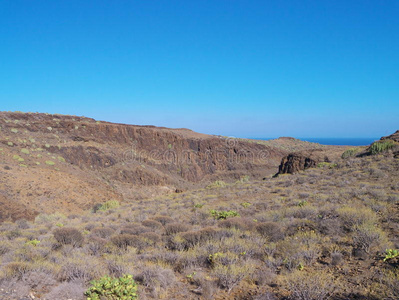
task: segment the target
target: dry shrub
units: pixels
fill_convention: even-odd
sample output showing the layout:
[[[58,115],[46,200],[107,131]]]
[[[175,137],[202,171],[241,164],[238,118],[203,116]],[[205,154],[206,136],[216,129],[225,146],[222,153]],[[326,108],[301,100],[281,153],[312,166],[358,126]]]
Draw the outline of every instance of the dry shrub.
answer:
[[[149,243],[147,244],[154,245],[160,242],[161,240],[161,236],[159,234],[152,232],[146,232],[148,233],[143,233],[138,236],[142,238]]]
[[[324,272],[310,272],[296,271],[287,278],[286,283],[290,292],[290,299],[295,300],[323,300],[327,299],[331,297],[335,289],[335,283],[332,276]]]
[[[159,222],[163,225],[165,226],[167,224],[175,222],[173,218],[166,216],[156,216],[151,219]]]
[[[20,279],[27,273],[31,271],[32,267],[31,265],[25,262],[11,262],[6,265],[5,265],[4,269],[5,277],[8,278],[15,278]]]
[[[54,288],[47,294],[42,298],[47,299],[55,299],[60,300],[75,299],[77,300],[86,299],[82,296],[86,290],[86,288],[83,282],[78,282],[74,281],[76,282],[64,282]]]
[[[236,285],[240,283],[243,278],[248,275],[250,270],[247,266],[243,265],[234,264],[226,265],[219,264],[212,268],[211,274],[216,277],[218,286],[230,292]]]
[[[340,236],[343,234],[342,225],[342,224],[339,218],[334,218],[332,219],[323,219],[319,220],[318,225],[318,229],[320,233],[327,236],[334,237]]]
[[[317,227],[317,224],[314,222],[310,220],[304,219],[295,219],[291,221],[291,222],[287,227],[286,231],[285,231],[288,236],[291,236],[297,234],[298,232],[315,231],[316,231]]]
[[[254,298],[254,300],[277,300],[277,298],[274,294],[270,292],[266,292],[266,293],[259,295]]]
[[[82,246],[84,239],[83,235],[76,229],[67,227],[61,227],[63,228],[59,228],[55,229],[53,233],[54,237],[59,244],[64,245],[71,245],[74,247],[78,247]]]
[[[123,275],[128,273],[126,266],[126,264],[111,260],[110,260],[106,262],[108,271],[111,276],[111,277],[115,277],[115,278],[123,276]]]
[[[57,281],[55,279],[53,275],[46,272],[35,270],[36,271],[31,271],[27,273],[23,276],[22,281],[26,284],[32,289],[36,291],[43,291],[47,290],[48,287],[55,285]]]
[[[134,280],[138,282],[147,288],[154,297],[158,298],[158,293],[159,295],[160,290],[164,290],[171,287],[175,283],[176,279],[174,274],[172,270],[163,268],[157,265],[152,265],[150,266],[143,266],[139,268],[140,272],[134,276]]]
[[[343,254],[339,252],[334,252],[332,253],[331,254],[331,265],[334,266],[338,266],[342,264],[343,258]]]
[[[112,237],[111,236],[111,241],[114,245],[123,250],[127,250],[128,247],[137,245],[137,242],[138,236],[129,234],[119,234],[121,235],[116,235]]]
[[[146,220],[142,222],[142,225],[146,227],[148,227],[155,230],[160,229],[162,229],[163,226],[162,223],[159,222],[154,220]]]
[[[257,268],[254,272],[251,277],[251,279],[255,284],[259,286],[264,285],[270,285],[274,283],[275,283],[276,277],[277,276],[275,272],[266,266],[262,265],[261,267]]]
[[[271,242],[276,242],[280,240],[284,239],[284,234],[281,227],[282,226],[275,222],[264,222],[256,225],[255,227],[258,233],[265,237]]]
[[[181,232],[185,232],[189,230],[190,228],[190,226],[186,224],[182,223],[170,223],[165,226],[165,231],[166,235],[173,235]]]
[[[95,236],[100,237],[98,238],[106,239],[113,235],[115,231],[113,229],[104,227],[97,227],[93,229],[92,229],[91,233]]]
[[[86,282],[92,280],[98,276],[100,270],[97,266],[86,260],[83,264],[79,261],[75,262],[69,261],[63,265],[57,275],[57,279],[60,281],[77,281],[75,280]]]
[[[121,234],[139,235],[139,234],[151,231],[151,229],[150,228],[139,225],[136,225],[132,224],[126,226],[121,229]]]
[[[89,255],[98,256],[104,253],[105,249],[106,242],[108,242],[104,239],[96,236],[90,236],[88,239],[88,240],[84,247],[85,250]]]
[[[211,240],[216,237],[217,233],[217,232],[213,227],[209,227],[196,231],[192,231],[186,232],[181,234],[181,238],[186,242],[184,244],[186,248],[194,247],[196,245],[207,242],[207,241]]]
[[[1,256],[9,252],[11,248],[11,245],[8,243],[4,241],[1,241],[0,244],[0,256]]]
[[[232,228],[243,231],[248,230],[252,227],[252,225],[250,221],[246,219],[242,218],[234,217],[235,218],[230,218],[220,221],[218,225],[222,228]]]
[[[23,219],[20,219],[15,222],[15,223],[18,227],[20,229],[26,229],[30,228],[30,226],[27,220]]]
[[[354,228],[353,240],[355,248],[364,250],[368,255],[372,249],[377,246],[382,246],[383,243],[386,243],[386,239],[384,233],[380,229],[368,224],[363,224],[365,225],[356,226],[355,230]]]
[[[215,291],[215,287],[213,281],[212,281],[204,274],[195,272],[194,276],[192,276],[192,281],[191,283],[196,285],[198,287],[194,290],[191,290],[195,293],[201,295],[201,299],[211,300],[216,298],[214,296]],[[191,271],[189,274],[193,274]]]
[[[365,224],[375,224],[377,220],[376,215],[371,209],[364,207],[350,207],[342,207],[337,210],[340,219],[345,230],[349,231],[353,231],[356,227]]]

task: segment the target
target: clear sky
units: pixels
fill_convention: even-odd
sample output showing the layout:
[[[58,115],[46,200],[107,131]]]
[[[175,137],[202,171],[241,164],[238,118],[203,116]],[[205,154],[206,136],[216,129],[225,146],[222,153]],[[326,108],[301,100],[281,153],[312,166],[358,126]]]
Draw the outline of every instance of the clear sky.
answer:
[[[82,115],[102,120],[133,124],[147,124],[170,127],[186,127],[200,132],[241,137],[380,137],[399,129],[399,0],[296,1],[206,0],[113,1],[1,0],[0,5],[0,110],[43,112]]]

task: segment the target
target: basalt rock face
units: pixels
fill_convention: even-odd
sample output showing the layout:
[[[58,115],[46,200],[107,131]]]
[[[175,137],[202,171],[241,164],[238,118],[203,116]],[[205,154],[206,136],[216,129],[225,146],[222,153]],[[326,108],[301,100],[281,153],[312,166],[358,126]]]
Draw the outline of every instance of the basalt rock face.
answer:
[[[318,149],[306,151],[302,151],[288,154],[287,156],[283,157],[280,164],[278,173],[274,176],[278,176],[280,174],[293,174],[307,169],[316,167],[319,163],[326,162],[328,163],[339,158],[341,153],[344,151],[345,147],[338,146],[336,147],[330,147],[324,150]]]
[[[203,186],[214,180],[236,180],[245,174],[255,179],[274,174],[282,157],[288,154],[286,150],[252,141],[237,139],[230,139],[197,133],[187,129],[172,129],[150,126],[138,126],[96,121],[85,117],[31,113],[20,113],[0,112],[0,195],[8,195],[1,198],[0,220],[22,218],[32,219],[38,213],[52,213],[58,211],[66,213],[77,213],[89,209],[95,204],[114,199],[118,201],[140,199],[163,193]]]
[[[288,155],[282,159],[281,164],[280,163],[278,174],[291,174],[299,172],[309,168],[314,167],[318,164],[315,160],[300,153],[295,154],[295,153]]]

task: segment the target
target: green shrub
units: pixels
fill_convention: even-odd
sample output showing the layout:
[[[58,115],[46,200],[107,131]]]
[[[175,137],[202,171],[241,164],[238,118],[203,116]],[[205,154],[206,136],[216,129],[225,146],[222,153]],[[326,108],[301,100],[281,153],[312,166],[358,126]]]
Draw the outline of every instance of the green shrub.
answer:
[[[218,188],[225,187],[228,185],[223,181],[218,181],[220,180],[216,181],[208,185],[206,188],[210,189],[213,188]]]
[[[390,140],[382,140],[384,141],[379,141],[375,142],[370,146],[369,150],[372,155],[375,155],[379,153],[384,152],[390,149],[395,148],[393,147],[397,144],[394,141]]]
[[[226,219],[230,217],[234,217],[239,216],[239,213],[235,211],[230,210],[228,211],[223,211],[211,210],[210,213],[214,218],[218,220],[221,219]]]
[[[247,208],[252,205],[250,204],[252,203],[246,202],[244,202],[240,204],[242,207]]]
[[[397,249],[386,249],[386,251],[385,256],[383,260],[384,262],[388,260],[389,259],[391,259],[399,256],[399,250]]]
[[[34,240],[27,241],[26,244],[27,245],[38,246],[36,245],[40,244],[40,241],[36,239],[32,239]]]
[[[116,278],[112,278],[108,276],[104,276],[98,280],[91,281],[92,286],[86,291],[87,300],[98,300],[102,299],[107,300],[118,300],[116,299],[125,300],[131,300],[138,299],[137,292],[137,285],[133,279],[132,275],[123,275],[122,277]]]
[[[25,160],[18,155],[13,155],[13,159],[19,161],[19,162],[23,162]]]
[[[119,203],[117,200],[112,200],[108,201],[104,203],[100,206],[98,210],[105,211],[106,211],[110,209],[118,208],[120,204]]]
[[[29,154],[30,152],[28,149],[24,148],[20,150],[20,152],[25,154]]]
[[[48,160],[49,161],[45,161],[46,164],[52,166],[56,164],[52,161]]]
[[[349,149],[343,152],[343,154],[341,156],[342,159],[347,159],[347,158],[355,156],[355,155],[358,151],[358,149],[356,148],[352,148],[350,149]]]

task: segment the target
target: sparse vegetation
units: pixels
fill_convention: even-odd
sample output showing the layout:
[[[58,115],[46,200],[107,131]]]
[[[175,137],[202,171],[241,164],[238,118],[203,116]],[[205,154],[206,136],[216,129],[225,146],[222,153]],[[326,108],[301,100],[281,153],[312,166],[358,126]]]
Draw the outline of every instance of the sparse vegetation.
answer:
[[[393,148],[397,145],[397,143],[391,140],[382,140],[384,141],[379,141],[375,142],[370,146],[369,150],[373,156],[374,155],[375,155],[386,151]]]
[[[79,130],[72,135],[80,145],[91,145],[91,156],[73,157],[67,148],[72,145],[72,139],[61,135],[62,128],[53,123],[45,124],[46,140],[31,130],[27,136],[14,121],[7,126],[1,131],[10,135],[4,138],[1,157],[5,162],[1,168],[4,179],[11,179],[19,171],[21,181],[11,186],[7,180],[3,180],[3,191],[0,196],[7,196],[14,190],[13,197],[0,199],[6,214],[8,209],[8,201],[14,204],[18,198],[24,199],[23,205],[14,210],[22,215],[4,215],[0,228],[0,299],[24,299],[33,296],[37,299],[121,299],[184,299],[394,299],[398,299],[398,246],[399,160],[394,157],[396,151],[382,150],[383,155],[370,155],[365,151],[348,151],[341,159],[342,147],[337,153],[337,159],[292,175],[283,175],[276,178],[258,176],[249,169],[239,170],[229,179],[218,173],[193,189],[178,186],[166,189],[162,180],[154,187],[151,179],[150,164],[137,165],[140,172],[133,173],[134,167],[126,165],[118,170],[120,163],[103,159],[97,145],[81,132],[92,132],[90,125],[79,121]],[[92,193],[91,185],[109,184],[111,191],[123,191],[123,193]],[[130,189],[133,180],[149,180],[144,190]],[[49,206],[48,214],[24,215],[25,210],[33,206],[36,211],[43,211]],[[59,173],[46,165],[46,159],[61,167]],[[85,182],[73,174],[95,174]],[[9,126],[18,126],[19,132],[11,135]],[[86,202],[81,201],[80,192],[90,194]],[[29,178],[29,170],[44,177]],[[57,176],[69,184],[61,187]],[[79,169],[79,162],[88,160],[88,164]],[[64,207],[63,213],[54,211],[56,207]],[[173,149],[179,149],[180,144],[173,141]],[[39,178],[45,185],[37,190]],[[185,166],[179,166],[182,174],[187,170]],[[46,128],[49,124],[53,127],[51,134]],[[160,186],[163,190],[158,195],[155,191]],[[165,152],[169,141],[161,146]],[[60,155],[64,156],[70,163],[66,164]],[[20,162],[24,162],[25,168],[19,168]],[[175,177],[177,168],[171,168]],[[6,146],[11,140],[13,147]],[[115,181],[119,175],[123,180]],[[303,143],[305,149],[311,146]],[[129,185],[129,190],[121,184]],[[65,192],[64,186],[71,188]],[[129,296],[128,291],[136,293]]]

